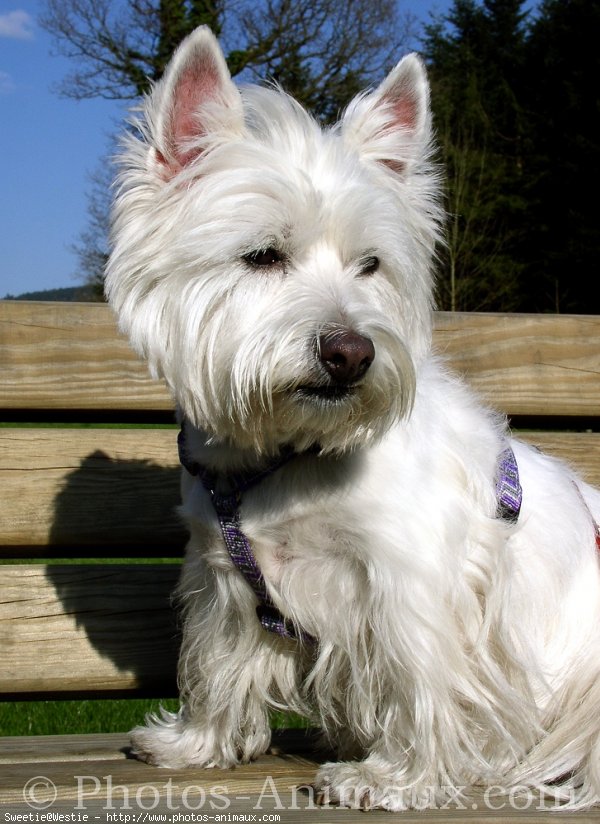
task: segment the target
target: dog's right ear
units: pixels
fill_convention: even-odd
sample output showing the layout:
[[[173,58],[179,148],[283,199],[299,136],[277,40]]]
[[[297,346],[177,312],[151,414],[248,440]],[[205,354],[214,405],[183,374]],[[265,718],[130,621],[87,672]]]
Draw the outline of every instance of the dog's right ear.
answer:
[[[364,157],[382,164],[400,177],[405,177],[413,167],[429,154],[431,137],[431,116],[429,100],[429,86],[424,64],[416,54],[410,54],[403,58],[375,91],[369,94],[360,95],[352,101],[341,123],[343,135]]]
[[[219,136],[238,134],[243,130],[243,114],[240,94],[233,83],[218,42],[208,27],[202,26],[193,31],[178,47],[159,82],[149,98],[149,117],[153,138],[153,159],[163,178],[168,179],[190,164]]]

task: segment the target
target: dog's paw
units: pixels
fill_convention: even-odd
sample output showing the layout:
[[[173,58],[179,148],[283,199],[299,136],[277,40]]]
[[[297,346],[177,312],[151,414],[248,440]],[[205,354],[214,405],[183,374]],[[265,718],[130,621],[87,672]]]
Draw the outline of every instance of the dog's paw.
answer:
[[[134,728],[130,734],[132,748],[131,755],[154,766],[178,769],[194,766],[209,768],[215,766],[230,767],[239,760],[235,756],[228,757],[217,744],[215,736],[208,731],[184,718],[182,714],[176,714],[161,710],[160,716],[153,715],[146,718],[146,725]]]
[[[260,728],[256,727],[246,733],[235,726],[216,729],[199,719],[192,719],[183,707],[178,714],[168,712],[161,708],[161,714],[146,717],[146,725],[134,728],[130,734],[132,756],[155,766],[176,769],[190,767],[217,768],[229,768],[241,763],[247,763],[267,751],[270,741],[270,730],[267,724]]]
[[[416,781],[401,764],[394,764],[372,753],[363,761],[325,763],[317,773],[314,786],[316,803],[322,805],[336,805],[363,810],[379,809],[397,812],[409,810],[445,809],[453,805],[458,809],[467,809],[463,804],[466,786],[445,786],[438,783],[432,774],[428,782],[427,773],[420,770]]]
[[[389,771],[379,769],[364,762],[333,762],[324,764],[317,773],[315,781],[316,802],[321,805],[335,805],[363,810],[381,809],[391,811],[402,811],[408,809],[406,794],[403,788],[394,785]]]

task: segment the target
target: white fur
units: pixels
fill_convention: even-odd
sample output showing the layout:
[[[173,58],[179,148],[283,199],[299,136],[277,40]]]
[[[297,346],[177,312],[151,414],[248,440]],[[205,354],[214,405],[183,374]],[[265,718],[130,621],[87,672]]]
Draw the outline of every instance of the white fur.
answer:
[[[507,436],[504,421],[487,410],[431,354],[432,258],[440,227],[438,178],[430,163],[430,120],[425,72],[416,56],[405,57],[378,90],[356,98],[337,127],[322,131],[295,102],[276,89],[235,90],[213,35],[201,28],[183,43],[161,82],[145,103],[139,135],[127,137],[114,216],[114,243],[107,276],[107,294],[134,346],[169,384],[188,425],[188,450],[193,458],[220,471],[263,465],[286,442],[300,451],[319,443],[321,453],[300,455],[244,495],[240,515],[274,602],[284,614],[317,639],[315,646],[266,633],[256,619],[256,598],[227,555],[212,506],[200,482],[183,473],[183,509],[191,535],[179,591],[185,629],[180,664],[181,712],[152,719],[132,732],[136,755],[160,766],[227,766],[259,756],[269,745],[268,707],[291,708],[318,723],[348,761],[323,765],[315,783],[330,802],[398,810],[446,795],[445,788],[476,784],[543,787],[574,809],[600,800],[600,583],[592,517],[600,520],[600,496],[560,463],[514,441],[524,491],[523,509],[516,527],[496,517],[495,470]],[[349,329],[373,340],[376,359],[349,396],[335,402],[302,396],[299,387],[325,381],[316,342],[321,334]],[[247,255],[272,248],[283,260],[269,267],[249,264]],[[376,254],[379,270],[365,275],[361,261]]]

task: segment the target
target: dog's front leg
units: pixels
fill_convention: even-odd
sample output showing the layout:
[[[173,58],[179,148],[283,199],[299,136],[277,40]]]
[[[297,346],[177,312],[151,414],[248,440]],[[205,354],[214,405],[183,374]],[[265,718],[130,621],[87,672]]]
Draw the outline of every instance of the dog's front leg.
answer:
[[[290,643],[263,630],[257,619],[252,594],[236,572],[231,570],[212,570],[188,560],[180,588],[184,619],[179,674],[182,705],[178,713],[165,712],[148,717],[145,726],[136,727],[131,734],[133,754],[140,759],[161,767],[180,768],[192,765],[226,767],[251,760],[266,751],[271,741],[267,705],[269,694],[281,695],[281,684],[295,682],[294,657],[288,648]]]

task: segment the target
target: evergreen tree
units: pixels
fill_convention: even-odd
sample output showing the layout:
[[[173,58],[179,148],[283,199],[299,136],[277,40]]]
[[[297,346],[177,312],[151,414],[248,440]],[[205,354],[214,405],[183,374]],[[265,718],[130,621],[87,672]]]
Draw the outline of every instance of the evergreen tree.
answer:
[[[600,55],[596,42],[600,24],[600,3],[583,0],[544,0],[529,21],[519,0],[455,0],[448,15],[427,28],[425,51],[431,72],[435,121],[446,167],[449,215],[447,246],[441,251],[439,305],[445,309],[600,312],[594,280],[600,241],[596,204],[600,170],[600,149],[597,124],[599,105],[598,83]]]
[[[522,307],[534,311],[600,313],[600,302],[595,281],[600,253],[600,234],[597,203],[600,184],[600,141],[598,129],[600,58],[597,40],[600,29],[600,3],[588,0],[545,0],[531,29],[527,56],[528,100],[532,121],[532,166],[528,191],[530,238],[523,258],[527,260],[527,286]]]
[[[447,246],[441,250],[438,301],[440,308],[455,310],[514,310],[519,304],[519,281],[523,268],[517,254],[522,237],[522,216],[525,206],[523,186],[523,145],[524,119],[520,92],[526,40],[525,18],[522,0],[487,0],[481,5],[472,0],[455,0],[447,17],[428,27],[425,42],[425,54],[430,69],[434,115],[447,181],[449,221]]]

